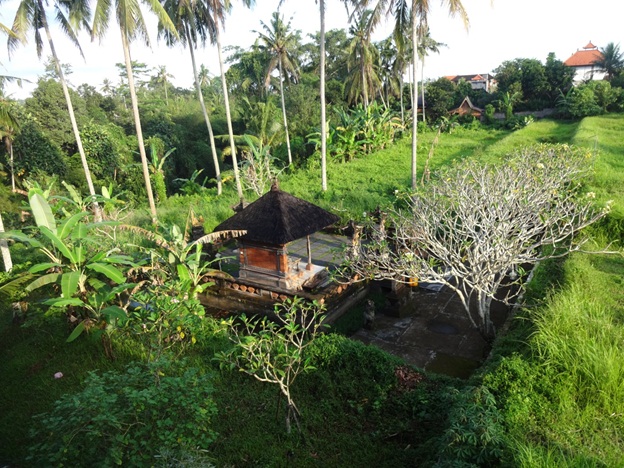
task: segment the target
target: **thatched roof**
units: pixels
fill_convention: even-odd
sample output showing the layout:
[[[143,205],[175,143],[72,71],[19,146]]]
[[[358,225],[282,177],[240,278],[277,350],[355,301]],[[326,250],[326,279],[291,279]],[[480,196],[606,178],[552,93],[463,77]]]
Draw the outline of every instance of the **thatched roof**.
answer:
[[[338,221],[339,217],[313,204],[282,191],[274,184],[269,191],[260,198],[216,227],[213,231],[232,230],[246,230],[247,234],[240,237],[240,239],[275,245],[282,245],[314,233]]]

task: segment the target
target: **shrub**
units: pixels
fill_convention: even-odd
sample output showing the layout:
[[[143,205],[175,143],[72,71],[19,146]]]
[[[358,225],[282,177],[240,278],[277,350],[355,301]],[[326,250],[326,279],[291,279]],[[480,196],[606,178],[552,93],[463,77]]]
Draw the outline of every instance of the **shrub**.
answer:
[[[211,419],[216,413],[216,406],[211,396],[213,390],[210,374],[200,374],[196,368],[187,368],[180,371],[180,361],[173,363],[161,362],[153,365],[131,364],[122,372],[107,372],[101,375],[91,371],[81,392],[64,396],[55,403],[53,410],[35,417],[35,426],[31,433],[34,443],[30,448],[29,464],[37,466],[111,466],[115,465],[152,466],[157,456],[166,454],[169,459],[177,454],[185,456],[194,449],[206,450],[217,436],[210,426]]]
[[[501,462],[504,452],[504,434],[503,417],[499,411],[494,397],[485,386],[478,387],[468,387],[457,394],[457,399],[449,416],[449,427],[441,439],[443,446],[441,460],[459,466],[463,463],[475,463],[481,466],[494,466]]]
[[[339,399],[346,402],[359,412],[369,405],[377,406],[386,399],[389,392],[397,386],[397,379],[394,369],[403,363],[400,359],[390,355],[376,347],[367,345],[336,334],[326,334],[316,339],[308,349],[308,356],[312,365],[324,372],[311,374],[311,378],[330,379],[326,382],[317,382],[308,388],[314,388],[322,394],[325,390],[320,390],[324,385],[328,386],[328,391],[336,392]]]

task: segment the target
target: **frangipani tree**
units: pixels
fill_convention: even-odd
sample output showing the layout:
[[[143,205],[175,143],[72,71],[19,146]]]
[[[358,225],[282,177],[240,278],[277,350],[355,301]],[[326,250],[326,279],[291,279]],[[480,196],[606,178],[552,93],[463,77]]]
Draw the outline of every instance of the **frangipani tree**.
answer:
[[[523,150],[498,165],[481,165],[471,160],[439,175],[438,180],[404,199],[407,209],[391,209],[389,219],[393,228],[390,235],[383,222],[374,226],[348,254],[347,271],[371,279],[389,278],[407,283],[416,278],[421,281],[442,283],[457,293],[470,320],[488,340],[493,338],[495,331],[490,315],[491,300],[498,299],[510,303],[521,291],[525,277],[523,269],[544,259],[564,256],[572,251],[579,250],[588,239],[578,235],[582,229],[604,217],[609,209],[609,204],[602,210],[594,207],[592,194],[580,194],[580,182],[589,172],[591,154],[566,146],[543,146]]]

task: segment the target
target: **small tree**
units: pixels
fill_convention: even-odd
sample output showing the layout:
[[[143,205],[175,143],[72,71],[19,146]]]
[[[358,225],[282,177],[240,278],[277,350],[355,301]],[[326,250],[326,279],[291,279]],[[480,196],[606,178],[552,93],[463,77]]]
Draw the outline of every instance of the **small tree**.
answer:
[[[324,307],[315,302],[309,303],[300,298],[295,298],[275,306],[276,320],[272,321],[267,318],[255,319],[242,315],[238,321],[231,319],[227,322],[231,332],[230,338],[237,346],[228,353],[219,353],[216,358],[223,364],[230,363],[231,367],[251,375],[261,382],[269,382],[279,386],[280,395],[286,397],[286,421],[287,433],[291,432],[291,418],[300,430],[298,418],[299,411],[293,399],[291,391],[296,378],[302,373],[314,369],[304,355],[304,351],[319,334],[323,316]]]
[[[358,273],[365,278],[390,278],[404,282],[416,277],[423,281],[442,283],[457,293],[472,323],[489,340],[496,333],[490,317],[490,306],[495,296],[507,303],[519,294],[524,278],[523,269],[543,259],[563,256],[580,248],[588,238],[575,238],[579,231],[603,217],[609,209],[595,210],[591,193],[583,197],[579,195],[579,179],[587,174],[591,165],[590,154],[564,146],[539,146],[521,151],[501,164],[493,166],[477,165],[473,160],[451,169],[430,186],[406,199],[407,209],[393,211],[393,231],[386,230],[382,223],[372,227],[370,234],[363,236],[360,243],[350,248],[347,261],[348,271]],[[504,298],[500,293],[505,286]]]

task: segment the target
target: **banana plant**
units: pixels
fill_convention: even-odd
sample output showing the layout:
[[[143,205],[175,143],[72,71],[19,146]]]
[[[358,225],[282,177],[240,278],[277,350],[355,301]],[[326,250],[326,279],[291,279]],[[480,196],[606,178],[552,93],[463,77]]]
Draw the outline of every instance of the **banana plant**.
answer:
[[[25,287],[28,293],[47,286],[53,286],[59,296],[46,299],[43,304],[50,306],[50,311],[64,311],[68,313],[72,321],[78,321],[77,325],[67,341],[72,341],[88,328],[95,325],[97,329],[110,330],[118,321],[126,319],[126,303],[122,298],[123,293],[135,285],[126,283],[125,268],[137,266],[129,256],[120,254],[118,249],[114,248],[108,251],[100,250],[100,241],[92,234],[95,229],[118,224],[113,222],[88,222],[89,212],[83,211],[69,215],[58,224],[48,202],[40,191],[36,189],[29,192],[29,202],[35,222],[37,236],[30,236],[20,232],[7,233],[12,239],[29,244],[45,254],[49,261],[36,264],[29,269],[29,273],[37,278]]]
[[[243,235],[247,231],[226,231],[207,234],[194,241],[190,241],[190,235],[189,222],[184,230],[175,224],[161,227],[161,233],[130,225],[121,225],[119,228],[133,232],[154,243],[155,247],[141,248],[150,255],[150,266],[142,268],[145,272],[149,272],[153,281],[170,282],[177,292],[194,299],[208,287],[215,283],[209,280],[216,277],[229,277],[226,273],[212,267],[212,261],[206,261],[202,251],[203,244],[213,242],[218,239]]]

